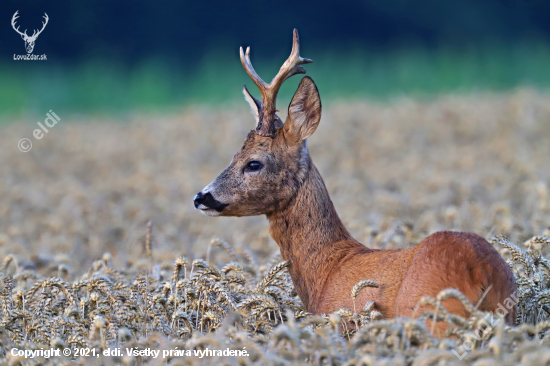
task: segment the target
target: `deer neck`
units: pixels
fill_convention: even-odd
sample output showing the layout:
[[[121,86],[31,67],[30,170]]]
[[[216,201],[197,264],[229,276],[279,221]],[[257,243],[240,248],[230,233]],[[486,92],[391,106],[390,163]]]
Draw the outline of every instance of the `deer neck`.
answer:
[[[308,155],[307,160],[307,170],[304,181],[293,200],[283,209],[269,215],[270,233],[273,238],[279,245],[283,258],[290,263],[289,271],[297,292],[305,306],[311,311],[311,304],[316,303],[330,272],[331,267],[342,258],[351,246],[362,246],[352,238],[338,216],[334,207],[322,178]]]

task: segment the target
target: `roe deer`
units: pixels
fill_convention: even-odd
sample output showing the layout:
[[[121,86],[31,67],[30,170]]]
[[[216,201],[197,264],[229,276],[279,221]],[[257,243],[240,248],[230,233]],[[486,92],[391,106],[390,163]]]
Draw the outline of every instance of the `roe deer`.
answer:
[[[479,310],[496,311],[498,304],[508,307],[506,322],[514,323],[517,303],[509,298],[515,296],[516,286],[511,270],[495,249],[481,236],[471,233],[446,231],[432,234],[417,245],[403,250],[371,250],[352,238],[337,215],[322,178],[312,161],[307,148],[307,139],[315,132],[321,117],[321,102],[315,83],[307,76],[303,77],[288,108],[288,117],[285,123],[275,114],[277,93],[283,82],[292,75],[306,72],[302,65],[313,61],[300,57],[298,33],[294,30],[292,53],[270,84],[265,83],[255,72],[250,61],[248,48],[245,54],[240,48],[240,57],[244,68],[261,92],[261,101],[253,97],[245,86],[243,92],[257,121],[256,129],[249,133],[241,149],[234,156],[229,166],[211,183],[194,197],[194,206],[207,216],[238,216],[267,215],[270,233],[279,246],[284,259],[290,263],[289,271],[298,295],[309,312],[316,314],[334,312],[343,307],[353,308],[351,289],[358,282],[366,279],[376,281],[380,287],[363,289],[355,301],[359,309],[371,299],[384,317],[411,316],[421,297],[427,295],[434,297],[443,289],[452,288],[460,290]],[[447,299],[442,303],[449,312],[468,317],[468,312],[457,299]],[[446,325],[438,325],[438,330],[442,332]],[[417,309],[419,314],[427,307]]]

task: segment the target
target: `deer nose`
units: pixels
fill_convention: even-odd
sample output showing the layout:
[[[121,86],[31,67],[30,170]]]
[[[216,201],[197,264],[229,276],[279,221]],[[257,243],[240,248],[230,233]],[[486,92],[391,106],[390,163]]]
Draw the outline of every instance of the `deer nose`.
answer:
[[[197,208],[202,204],[205,202],[205,194],[204,196],[202,192],[199,192],[194,198],[194,207]]]
[[[203,193],[199,192],[194,199],[194,204],[195,208],[203,210],[212,209],[218,212],[222,212],[229,204],[224,204],[218,201],[214,198],[210,192]]]

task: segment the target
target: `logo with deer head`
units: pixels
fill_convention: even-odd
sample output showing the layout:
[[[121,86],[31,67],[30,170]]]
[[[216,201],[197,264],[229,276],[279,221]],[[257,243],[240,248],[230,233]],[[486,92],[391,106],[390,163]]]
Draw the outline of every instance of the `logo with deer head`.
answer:
[[[33,51],[36,39],[41,33],[47,25],[49,19],[46,13],[44,17],[46,22],[42,22],[42,29],[38,31],[35,29],[31,37],[26,34],[27,29],[23,32],[19,31],[19,25],[16,29],[16,20],[19,16],[17,10],[12,19],[11,23],[14,30],[19,34],[20,34],[25,43],[25,46],[27,53],[31,54]]]

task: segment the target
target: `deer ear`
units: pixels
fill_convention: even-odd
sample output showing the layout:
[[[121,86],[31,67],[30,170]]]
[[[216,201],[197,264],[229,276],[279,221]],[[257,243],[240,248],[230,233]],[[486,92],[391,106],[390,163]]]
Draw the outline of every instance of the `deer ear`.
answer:
[[[255,118],[257,124],[259,121],[259,115],[261,107],[261,103],[259,100],[252,96],[244,84],[243,89],[243,93],[247,102],[249,103],[251,110],[251,111]]]
[[[312,135],[315,131],[319,123],[321,116],[321,100],[316,85],[310,77],[305,76],[301,81],[288,109],[288,121],[284,124],[286,133],[290,133],[299,141],[303,141]]]

